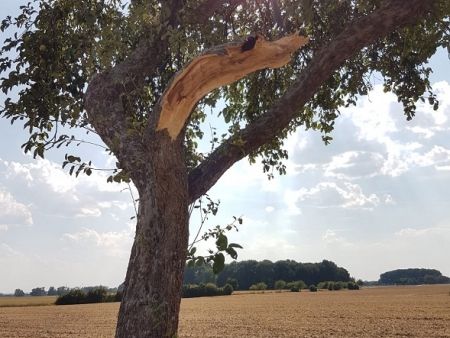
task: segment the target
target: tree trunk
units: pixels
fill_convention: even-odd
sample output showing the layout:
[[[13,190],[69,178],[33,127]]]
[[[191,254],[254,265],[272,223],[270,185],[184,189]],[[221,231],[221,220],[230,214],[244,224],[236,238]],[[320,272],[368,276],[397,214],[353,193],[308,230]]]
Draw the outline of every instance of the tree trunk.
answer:
[[[139,192],[139,206],[135,239],[126,276],[124,293],[120,309],[116,332],[116,337],[173,337],[177,334],[182,282],[188,242],[188,219],[187,176],[181,142],[171,140],[166,132],[157,133],[148,144],[146,153],[142,154],[139,165],[135,165],[140,170],[135,170],[130,174]]]

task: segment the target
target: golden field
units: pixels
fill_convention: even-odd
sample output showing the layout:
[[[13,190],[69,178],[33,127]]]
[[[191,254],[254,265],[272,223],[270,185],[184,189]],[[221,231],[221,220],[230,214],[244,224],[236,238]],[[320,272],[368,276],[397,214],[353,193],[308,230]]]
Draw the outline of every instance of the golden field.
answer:
[[[450,337],[450,285],[437,285],[435,286],[420,286],[365,288],[358,291],[330,291],[291,293],[292,292],[255,294],[245,293],[236,293],[231,296],[204,298],[182,299],[179,337],[423,337]],[[0,307],[0,337],[112,337],[119,304],[115,303],[102,304],[50,306]]]
[[[0,307],[12,307],[35,306],[42,306],[53,305],[56,300],[57,296],[46,296],[38,297],[28,296],[20,297],[8,296],[6,297],[0,297]]]

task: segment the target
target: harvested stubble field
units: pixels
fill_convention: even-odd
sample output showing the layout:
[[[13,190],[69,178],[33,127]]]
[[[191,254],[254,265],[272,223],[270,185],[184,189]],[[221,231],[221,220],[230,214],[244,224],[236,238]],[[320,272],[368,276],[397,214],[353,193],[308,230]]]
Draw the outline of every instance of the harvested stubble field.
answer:
[[[367,288],[358,291],[324,291],[313,293],[307,291],[299,293],[265,293],[261,294],[239,293],[230,296],[206,298],[183,299],[180,322],[180,337],[396,337],[450,337],[450,285],[427,286]],[[112,337],[119,303],[102,304],[30,307],[0,307],[0,337]]]

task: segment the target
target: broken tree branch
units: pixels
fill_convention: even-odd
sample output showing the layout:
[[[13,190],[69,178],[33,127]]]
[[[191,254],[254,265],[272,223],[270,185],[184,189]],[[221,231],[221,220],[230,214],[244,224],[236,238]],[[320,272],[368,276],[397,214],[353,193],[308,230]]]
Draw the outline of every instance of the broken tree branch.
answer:
[[[197,102],[207,94],[215,89],[234,82],[255,71],[266,68],[278,68],[287,64],[290,60],[293,53],[308,42],[308,38],[293,34],[274,41],[266,41],[262,36],[250,37],[243,43],[233,43],[213,48],[196,58],[176,76],[162,97],[160,105],[161,110],[156,130],[166,130],[174,141],[183,128]]]

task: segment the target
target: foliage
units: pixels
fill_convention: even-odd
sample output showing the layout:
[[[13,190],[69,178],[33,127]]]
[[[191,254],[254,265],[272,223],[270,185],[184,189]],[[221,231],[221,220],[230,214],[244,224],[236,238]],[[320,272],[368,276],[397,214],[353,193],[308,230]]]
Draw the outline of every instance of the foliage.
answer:
[[[45,287],[35,287],[37,288],[33,288],[30,293],[31,296],[46,296],[47,294],[46,290],[45,292]]]
[[[56,127],[76,127],[89,128],[84,103],[85,87],[96,73],[109,69],[121,62],[134,50],[142,39],[158,47],[162,44],[167,48],[159,57],[156,69],[149,70],[148,80],[131,94],[129,108],[133,126],[138,132],[148,119],[156,103],[173,75],[198,53],[211,46],[245,37],[254,31],[270,38],[300,29],[310,37],[312,42],[298,54],[292,64],[279,70],[264,70],[209,94],[195,110],[186,133],[187,165],[191,169],[207,156],[199,151],[197,146],[206,132],[200,128],[208,108],[215,107],[220,98],[227,104],[218,112],[228,127],[225,135],[212,137],[212,149],[228,135],[232,135],[240,130],[240,126],[250,123],[266,112],[281,95],[291,86],[296,75],[310,63],[318,49],[338,35],[349,22],[372,12],[380,6],[380,1],[359,0],[327,1],[281,1],[277,10],[268,2],[243,1],[243,6],[223,8],[200,25],[190,24],[197,14],[193,4],[188,5],[178,17],[182,24],[176,28],[170,26],[166,11],[155,1],[133,1],[127,9],[122,1],[35,0],[20,8],[22,12],[15,18],[8,16],[1,23],[1,31],[18,29],[20,33],[13,33],[4,43],[0,53],[0,71],[3,76],[0,88],[7,96],[0,114],[13,122],[21,120],[30,133],[30,138],[23,146],[25,151],[43,157],[46,150],[73,142],[72,135],[67,135]],[[438,103],[431,90],[429,79],[431,71],[425,64],[437,48],[449,46],[448,20],[441,20],[450,13],[448,1],[441,0],[433,17],[388,35],[374,42],[343,64],[304,107],[299,107],[298,116],[282,134],[252,154],[249,161],[254,162],[259,155],[265,171],[272,178],[274,172],[285,173],[284,160],[289,156],[283,148],[283,138],[301,125],[321,132],[325,142],[329,142],[341,107],[355,104],[359,95],[366,95],[371,88],[370,74],[377,72],[383,76],[385,90],[394,92],[402,103],[408,120],[415,115],[416,100],[428,101],[436,110]],[[66,159],[73,174],[84,173],[89,174],[96,169],[94,165],[75,156]],[[118,164],[113,176],[127,180]],[[10,94],[19,87],[19,99],[13,100]],[[281,22],[274,13],[284,13]]]
[[[317,287],[313,284],[312,283],[309,287],[309,291],[312,292],[317,292]]]
[[[47,295],[49,296],[53,296],[58,295],[58,293],[56,289],[52,286],[48,288]]]
[[[183,285],[182,292],[182,298],[189,298],[209,296],[216,296],[231,295],[233,291],[232,285],[227,284],[222,288],[218,288],[215,284],[211,283],[205,284],[202,283],[197,285],[195,284],[187,284]]]
[[[317,288],[320,289],[327,289],[330,291],[334,291],[343,289],[354,290],[359,290],[359,285],[353,281],[325,281],[318,283]]]
[[[388,285],[393,284],[409,285],[428,284],[439,284],[450,283],[450,278],[442,275],[440,271],[433,269],[425,269],[411,268],[409,269],[399,269],[391,271],[386,272],[380,275],[379,283]]]
[[[266,290],[268,286],[267,285],[267,284],[263,282],[259,282],[259,283],[254,284],[249,287],[249,290]]]
[[[224,266],[224,270],[217,276],[217,284],[223,286],[228,278],[233,278],[238,281],[240,289],[247,290],[251,285],[263,281],[272,289],[276,280],[283,280],[287,282],[305,281],[301,288],[311,284],[317,284],[322,281],[330,280],[339,281],[350,281],[350,275],[346,269],[339,267],[333,262],[325,260],[319,263],[301,263],[291,260],[287,260],[272,262],[267,260],[261,261],[248,260],[248,261],[233,262]]]
[[[224,284],[226,285],[222,288],[223,290],[223,294],[226,295],[231,295],[233,293],[234,289],[232,285],[230,284]]]
[[[67,294],[71,290],[67,287],[63,286],[57,288],[57,295],[59,296]]]
[[[304,281],[300,280],[299,281],[295,281],[287,283],[286,287],[292,291],[292,289],[298,289],[300,291],[302,289],[306,289],[307,287],[306,283]]]
[[[120,301],[121,297],[121,293],[112,294],[108,293],[107,288],[103,287],[94,287],[86,291],[81,290],[83,289],[77,288],[71,289],[69,292],[59,296],[55,302],[56,305],[83,304],[94,303],[113,302]]]
[[[233,278],[227,278],[226,283],[227,284],[231,285],[233,288],[233,290],[239,290],[239,284],[237,279]]]
[[[348,282],[347,285],[347,289],[350,290],[359,290],[359,288],[360,288],[358,284],[353,282]]]
[[[211,264],[201,264],[203,265],[191,266],[186,266],[184,272],[184,278],[183,283],[185,284],[216,283],[216,276],[213,271]]]
[[[286,282],[283,280],[277,280],[274,284],[274,289],[278,290],[282,290],[286,288]]]
[[[229,255],[233,259],[237,259],[238,254],[236,249],[242,249],[242,246],[236,243],[229,243],[226,233],[234,230],[238,231],[237,225],[241,225],[243,222],[242,218],[233,217],[233,221],[225,226],[218,225],[208,230],[201,236],[199,236],[203,226],[211,215],[216,215],[218,208],[220,202],[215,202],[207,195],[205,195],[206,205],[203,202],[203,198],[201,198],[194,204],[191,207],[190,214],[197,209],[200,215],[200,222],[199,229],[192,243],[189,245],[186,257],[187,263],[187,267],[191,268],[196,267],[200,267],[204,265],[211,265],[213,273],[217,274],[222,271],[225,265],[225,255]],[[198,255],[196,244],[201,241],[207,241],[211,239],[215,240],[215,244],[216,250],[208,249],[208,255]]]
[[[14,296],[17,297],[21,297],[25,296],[25,292],[24,291],[20,289],[16,289],[14,293]]]

